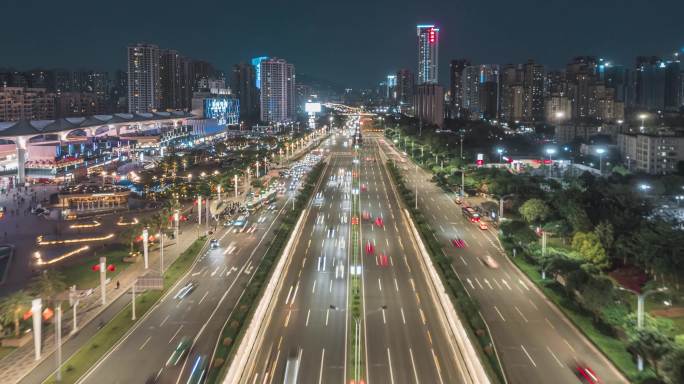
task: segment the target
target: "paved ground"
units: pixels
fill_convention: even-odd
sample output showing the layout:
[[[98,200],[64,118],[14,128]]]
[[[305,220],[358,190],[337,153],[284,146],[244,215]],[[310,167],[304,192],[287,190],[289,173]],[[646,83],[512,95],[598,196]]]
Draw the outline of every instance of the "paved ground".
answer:
[[[533,283],[510,262],[500,246],[496,233],[491,230],[481,230],[462,215],[460,207],[453,200],[431,181],[431,175],[420,168],[416,169],[410,161],[403,163],[396,150],[388,145],[389,141],[378,138],[383,143],[381,147],[400,164],[410,164],[403,173],[410,189],[418,188],[419,204],[446,253],[469,295],[477,300],[482,314],[490,328],[509,383],[578,383],[571,369],[578,360],[586,362],[602,379],[604,383],[625,383],[625,379],[616,369],[569,321],[536,287]],[[499,265],[498,269],[489,267],[483,261],[487,255],[494,258]],[[466,245],[463,249],[451,245],[451,239],[462,239]]]
[[[351,178],[343,173],[352,170],[352,153],[338,146],[332,150],[321,188],[322,201],[314,199],[294,249],[290,265],[284,275],[283,288],[275,297],[275,310],[267,322],[263,342],[254,349],[243,382],[258,383],[283,382],[288,360],[300,355],[299,383],[343,383],[347,381],[347,303],[350,239]],[[362,223],[362,244],[374,243],[374,254],[362,254],[363,292],[365,304],[365,326],[362,336],[366,351],[366,369],[369,383],[411,383],[415,382],[448,383],[466,382],[445,330],[440,324],[417,260],[417,254],[406,224],[401,218],[400,205],[391,189],[390,180],[378,159],[363,162],[360,168],[361,182],[368,186],[360,193],[361,209],[369,211],[374,218],[384,217],[384,226],[375,226],[372,221]],[[377,151],[370,149],[367,156],[377,159]]]

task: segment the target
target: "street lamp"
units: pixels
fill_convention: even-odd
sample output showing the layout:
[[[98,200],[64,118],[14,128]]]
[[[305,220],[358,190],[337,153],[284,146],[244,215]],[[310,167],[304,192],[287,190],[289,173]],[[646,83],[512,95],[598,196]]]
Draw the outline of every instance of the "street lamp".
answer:
[[[605,152],[606,152],[604,148],[598,148],[597,147],[596,152],[599,156],[599,164],[600,172],[602,175],[602,157]]]
[[[637,329],[639,330],[643,329],[644,324],[645,310],[645,300],[647,296],[657,293],[661,293],[666,291],[669,289],[666,287],[659,287],[650,291],[642,292],[633,291],[622,287],[618,287],[618,289],[635,294],[637,297]],[[643,358],[639,353],[637,356],[637,367],[640,372],[643,371]]]
[[[639,189],[645,192],[649,191],[652,187],[648,184],[643,183],[639,185]]]
[[[504,149],[502,148],[497,148],[496,151],[499,155],[500,159],[499,158],[499,163],[502,163],[502,155],[504,151]]]
[[[554,148],[546,148],[545,152],[549,157],[550,164],[549,165],[549,174],[551,174],[552,156],[556,153],[556,149]]]
[[[638,116],[641,121],[640,131],[643,132],[645,129],[645,121],[648,117],[648,114],[644,113],[642,113]]]

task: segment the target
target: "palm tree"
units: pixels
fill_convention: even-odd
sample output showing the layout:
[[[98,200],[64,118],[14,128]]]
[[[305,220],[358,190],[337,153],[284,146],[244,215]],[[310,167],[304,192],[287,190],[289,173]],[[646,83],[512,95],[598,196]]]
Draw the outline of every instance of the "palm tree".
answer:
[[[66,290],[67,286],[64,275],[55,270],[44,270],[38,277],[34,278],[31,288],[35,295],[42,298],[49,304],[53,302],[57,297],[60,294]]]
[[[15,337],[19,337],[20,333],[20,322],[24,313],[30,309],[30,305],[31,297],[23,291],[18,291],[0,300],[0,320],[3,324],[14,323],[14,333]]]

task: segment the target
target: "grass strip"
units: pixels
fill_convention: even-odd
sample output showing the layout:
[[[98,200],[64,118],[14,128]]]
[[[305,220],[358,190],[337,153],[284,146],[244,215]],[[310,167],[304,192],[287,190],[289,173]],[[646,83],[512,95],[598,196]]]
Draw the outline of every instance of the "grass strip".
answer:
[[[74,383],[82,376],[129,331],[132,326],[143,317],[146,312],[158,301],[169,288],[173,286],[192,264],[205,243],[205,236],[194,241],[176,260],[168,269],[164,277],[164,289],[160,291],[148,291],[136,296],[136,320],[131,320],[132,314],[131,303],[126,306],[85,344],[62,365],[62,379],[60,383]],[[54,372],[45,382],[50,384],[57,383]]]

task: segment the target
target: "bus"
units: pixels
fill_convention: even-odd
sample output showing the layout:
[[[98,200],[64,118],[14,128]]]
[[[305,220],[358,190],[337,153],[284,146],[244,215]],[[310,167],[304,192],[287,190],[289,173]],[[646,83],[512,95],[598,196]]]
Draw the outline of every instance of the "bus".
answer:
[[[468,217],[471,222],[479,222],[480,220],[480,215],[471,207],[462,207],[462,212],[464,216]]]
[[[283,384],[294,384],[298,383],[298,374],[300,366],[301,349],[298,351],[291,351],[286,363],[285,372],[283,382]]]

